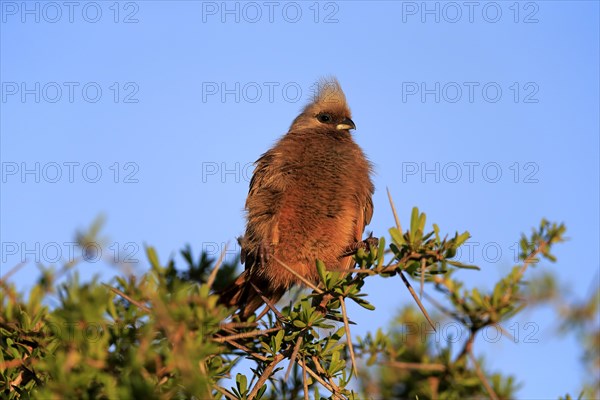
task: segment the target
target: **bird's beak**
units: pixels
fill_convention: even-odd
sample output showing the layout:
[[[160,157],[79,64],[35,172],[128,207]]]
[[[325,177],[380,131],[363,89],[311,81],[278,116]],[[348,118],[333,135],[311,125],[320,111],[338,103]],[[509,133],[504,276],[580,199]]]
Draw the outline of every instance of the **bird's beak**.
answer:
[[[340,123],[336,125],[336,129],[339,130],[343,130],[356,129],[356,127],[354,123],[350,118],[346,118]]]

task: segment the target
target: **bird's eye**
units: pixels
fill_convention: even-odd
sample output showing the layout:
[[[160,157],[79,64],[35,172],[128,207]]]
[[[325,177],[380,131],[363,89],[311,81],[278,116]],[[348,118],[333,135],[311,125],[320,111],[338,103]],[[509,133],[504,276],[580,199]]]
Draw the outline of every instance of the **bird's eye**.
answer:
[[[317,114],[317,119],[322,123],[326,123],[331,122],[332,118],[329,114],[319,114],[318,116]]]

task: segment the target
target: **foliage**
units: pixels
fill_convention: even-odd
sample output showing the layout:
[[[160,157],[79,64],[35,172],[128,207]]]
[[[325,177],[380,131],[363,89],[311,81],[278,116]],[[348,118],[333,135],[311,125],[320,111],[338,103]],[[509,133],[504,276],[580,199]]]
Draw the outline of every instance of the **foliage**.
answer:
[[[469,238],[468,232],[442,238],[437,224],[425,234],[425,215],[414,208],[408,231],[403,232],[398,222],[390,231],[390,245],[382,236],[376,248],[370,240],[356,254],[357,268],[350,273],[327,270],[321,262],[316,262],[321,282],[312,292],[278,310],[273,306],[261,320],[240,321],[218,302],[213,290],[233,279],[237,263],[217,263],[202,253],[195,262],[190,246],[180,252],[187,266],[178,270],[173,259],[162,264],[152,246],[146,249],[150,270],[140,276],[124,274],[107,283],[81,283],[72,263],[56,271],[53,267],[42,267],[41,277],[26,297],[3,276],[0,295],[0,392],[3,398],[196,398],[271,399],[307,397],[352,398],[374,397],[395,398],[513,398],[517,386],[513,377],[486,371],[483,360],[475,356],[474,343],[477,331],[515,316],[527,305],[523,277],[528,267],[538,262],[537,256],[553,261],[552,246],[563,240],[564,226],[543,221],[530,237],[521,238],[522,262],[488,291],[467,288],[452,276],[456,268],[478,269],[452,259],[461,245]],[[369,310],[375,309],[362,290],[365,281],[375,275],[388,278],[398,275],[407,286],[422,312],[406,306],[387,332],[379,330],[362,338],[352,337],[345,303],[352,301]],[[450,342],[443,345],[408,337],[403,328],[433,324],[406,275],[423,285],[432,285],[448,301],[436,318],[451,318],[471,333],[463,348],[455,357]],[[80,245],[97,241],[98,224],[87,233],[78,235]],[[243,375],[235,368],[243,358],[253,362],[252,374]],[[352,384],[360,367],[360,392]],[[68,279],[57,285],[58,278],[66,274]],[[377,369],[368,366],[378,363]]]

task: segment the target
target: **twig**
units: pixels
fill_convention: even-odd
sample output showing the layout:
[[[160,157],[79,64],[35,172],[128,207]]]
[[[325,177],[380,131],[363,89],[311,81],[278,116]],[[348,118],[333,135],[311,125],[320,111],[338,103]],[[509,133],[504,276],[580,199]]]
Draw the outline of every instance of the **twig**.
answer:
[[[212,286],[216,278],[218,271],[222,264],[227,250],[228,245],[227,243],[224,247],[223,251],[221,253],[219,258],[210,274],[208,279],[206,283],[209,289],[213,287]]]
[[[246,328],[251,327],[255,327],[259,326],[257,322],[230,322],[228,323],[223,323],[219,324],[219,328],[228,330],[229,329]]]
[[[258,353],[253,352],[251,349],[238,343],[233,340],[226,340],[226,342],[252,356],[262,361],[266,361],[269,359],[268,358]]]
[[[274,358],[272,362],[265,368],[260,378],[250,393],[247,398],[249,400],[253,400],[256,396],[261,388],[270,377],[275,367],[284,357],[282,354],[277,354]]]
[[[303,373],[303,382],[304,396],[304,400],[309,400],[308,389],[307,372],[305,366],[302,367]]]
[[[451,311],[438,302],[431,296],[425,292],[424,293],[424,297],[443,313],[452,318],[466,325],[467,325],[467,322],[459,316],[459,314]]]
[[[26,262],[22,262],[17,264],[8,271],[4,276],[0,278],[0,284],[6,282],[9,277],[15,273],[24,266],[26,265]]]
[[[439,398],[438,393],[439,388],[440,378],[436,376],[429,376],[427,379],[431,389],[432,396],[432,400],[436,400]]]
[[[389,188],[386,188],[390,205],[392,210],[396,225],[397,228],[400,234],[401,236],[402,234],[402,230],[401,226],[392,198]]]
[[[20,359],[16,359],[5,361],[0,361],[0,369],[4,369],[13,368],[17,367],[21,365],[27,364],[31,365],[32,362],[37,361],[33,359],[27,357],[26,355],[25,358]]]
[[[502,334],[503,334],[512,341],[515,342],[516,342],[515,338],[499,324],[496,324],[497,328],[498,327]]]
[[[542,250],[547,244],[545,241],[542,241],[536,249],[530,253],[530,255],[526,257],[523,261],[524,263],[519,272],[519,280],[522,275],[523,275],[530,264],[537,263],[539,260],[535,258]]]
[[[278,311],[273,303],[267,297],[263,295],[262,291],[252,282],[250,282],[250,283],[256,292],[261,298],[265,303],[269,309],[273,311],[278,319],[280,320],[284,320],[284,318],[282,314]],[[257,319],[258,320],[262,318],[267,312],[268,311],[264,311],[262,312],[261,312]]]
[[[477,330],[475,330],[471,328],[470,334],[462,349],[460,354],[456,357],[456,361],[457,361],[464,357],[470,352],[472,352],[473,344],[474,344],[475,334]]]
[[[304,360],[298,360],[298,363],[318,382],[331,392],[333,397],[337,399],[343,399],[343,398],[339,393],[338,395],[339,389],[339,388],[333,386],[329,383],[324,380],[317,374],[313,371],[305,364]],[[313,356],[313,360],[314,362],[314,358]]]
[[[498,396],[496,394],[493,390],[487,379],[481,370],[480,367],[471,350],[469,350],[468,355],[474,365],[476,373],[481,381],[488,394],[492,400],[498,400]]]
[[[237,339],[253,337],[265,335],[272,332],[278,331],[284,328],[279,327],[274,327],[276,328],[271,328],[263,330],[258,330],[247,332],[226,336],[222,336],[213,338],[216,342],[222,343],[231,340],[237,340]]]
[[[533,251],[523,260],[523,264],[520,269],[518,274],[515,278],[514,282],[515,284],[519,282],[523,276],[530,264],[539,261],[535,258],[548,243],[542,240],[538,247]],[[505,293],[502,298],[503,301],[507,301],[512,295],[512,289],[510,286]]]
[[[421,267],[420,286],[420,297],[422,300],[424,287],[425,272],[426,264],[426,260],[427,259],[423,258],[421,260]]]
[[[446,370],[446,365],[435,363],[437,364],[415,363],[409,362],[387,361],[388,362],[383,362],[383,364],[394,368],[403,369],[419,370],[428,371],[437,371],[442,372]]]
[[[303,340],[303,336],[299,336],[290,358],[290,364],[289,362],[288,368],[285,375],[285,381],[287,381],[289,377],[300,347]]]
[[[355,273],[361,273],[366,274],[373,275],[377,274],[378,270],[376,269],[370,269],[362,268],[364,269],[359,268],[348,270],[349,269],[344,269],[338,268],[340,269],[328,269],[329,272],[333,272],[348,273],[348,272]]]
[[[416,293],[402,272],[403,271],[399,271],[399,274],[411,294],[416,302],[418,306],[429,323],[434,331],[436,331],[434,324],[428,314],[422,303],[419,299]]]
[[[273,257],[277,262],[303,282],[304,284],[318,293],[321,294],[324,292],[318,288],[312,283],[302,276],[297,272],[277,258],[277,257],[273,256]]]
[[[238,398],[233,394],[228,391],[228,390],[221,387],[217,385],[215,385],[214,388],[219,392],[225,396],[227,398],[232,400],[236,400]]]
[[[339,296],[341,307],[344,325],[346,332],[347,342],[351,360],[352,364],[352,368],[355,375],[358,377],[358,372],[356,364],[355,355],[353,347],[348,319],[346,310],[345,301],[343,297]]]
[[[111,291],[120,296],[132,304],[133,304],[139,308],[147,312],[151,312],[151,309],[140,302],[136,300],[133,299],[129,296],[123,292],[107,284],[103,283],[103,285],[110,289]]]

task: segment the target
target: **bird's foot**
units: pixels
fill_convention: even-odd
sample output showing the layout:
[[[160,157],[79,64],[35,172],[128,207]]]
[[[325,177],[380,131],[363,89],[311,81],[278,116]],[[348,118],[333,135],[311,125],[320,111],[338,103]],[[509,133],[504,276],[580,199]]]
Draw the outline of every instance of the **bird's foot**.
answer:
[[[258,255],[262,266],[269,262],[270,258],[273,253],[273,245],[269,243],[262,241],[260,244],[258,251]]]
[[[355,254],[359,249],[363,249],[367,250],[371,248],[375,248],[378,247],[379,242],[378,238],[372,236],[372,233],[368,238],[362,241],[354,243],[346,247],[345,251],[342,253],[342,257],[350,256]]]

